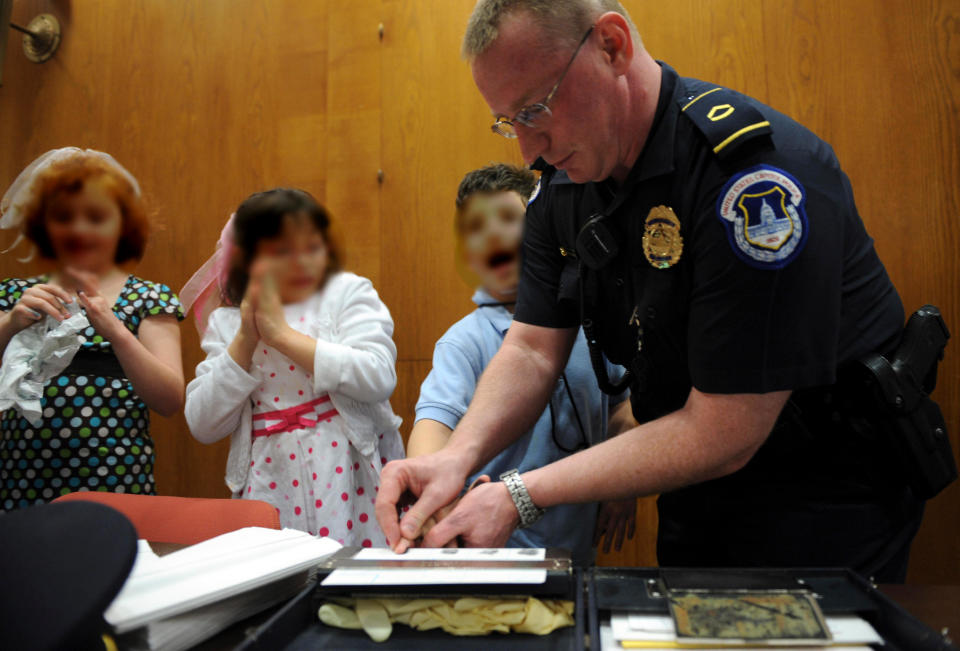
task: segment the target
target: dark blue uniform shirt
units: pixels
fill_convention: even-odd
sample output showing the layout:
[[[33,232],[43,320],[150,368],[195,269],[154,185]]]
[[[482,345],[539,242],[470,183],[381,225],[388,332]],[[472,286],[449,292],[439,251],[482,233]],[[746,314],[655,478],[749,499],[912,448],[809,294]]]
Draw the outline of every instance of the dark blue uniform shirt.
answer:
[[[904,319],[903,307],[857,211],[850,184],[830,146],[800,124],[742,94],[678,75],[665,63],[657,111],[645,148],[624,182],[573,183],[562,173],[548,168],[527,213],[516,321],[553,328],[577,327],[583,315],[593,320],[602,351],[614,362],[630,367],[642,347],[644,364],[643,386],[633,386],[635,415],[642,423],[683,407],[692,386],[705,393],[733,394],[793,390],[792,397],[766,443],[745,468],[731,475],[660,496],[658,552],[661,565],[791,566],[846,565],[872,575],[902,578],[909,543],[919,523],[920,503],[913,499],[884,445],[862,429],[854,430],[835,406],[837,373],[845,363],[871,351],[889,351],[898,342]],[[677,217],[682,245],[679,261],[660,269],[643,251],[642,240],[652,208],[668,205]],[[599,212],[619,249],[615,258],[596,272],[587,271],[576,254],[576,237],[585,221]]]

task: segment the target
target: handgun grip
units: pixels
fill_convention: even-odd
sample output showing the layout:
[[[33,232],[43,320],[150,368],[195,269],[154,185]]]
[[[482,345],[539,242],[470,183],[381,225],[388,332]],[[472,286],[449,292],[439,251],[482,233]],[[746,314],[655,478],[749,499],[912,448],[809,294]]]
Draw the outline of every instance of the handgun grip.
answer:
[[[937,307],[926,304],[911,315],[904,329],[903,338],[891,362],[894,371],[901,381],[901,390],[906,393],[905,399],[910,403],[914,402],[915,396],[929,395],[935,387],[937,362],[943,358],[944,351],[950,333]]]

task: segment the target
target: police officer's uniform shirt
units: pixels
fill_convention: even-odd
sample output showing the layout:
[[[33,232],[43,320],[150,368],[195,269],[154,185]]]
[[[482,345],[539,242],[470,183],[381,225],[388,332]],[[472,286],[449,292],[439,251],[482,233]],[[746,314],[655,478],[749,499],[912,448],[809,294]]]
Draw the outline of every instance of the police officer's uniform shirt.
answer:
[[[562,172],[555,172],[527,208],[516,321],[553,328],[577,327],[581,320],[574,245],[579,228],[591,216],[618,205],[604,222],[620,244],[619,256],[598,272],[595,321],[601,345],[611,360],[628,366],[638,347],[638,322],[642,328],[642,347],[651,365],[645,397],[634,389],[634,413],[642,423],[683,407],[692,386],[705,393],[734,394],[794,390],[792,403],[821,399],[820,387],[833,385],[840,365],[870,351],[888,351],[897,341],[904,317],[901,301],[876,254],[855,207],[851,187],[830,146],[793,120],[743,95],[684,77],[662,63],[663,77],[656,116],[642,154],[621,187],[612,181],[574,185]],[[899,485],[892,498],[871,479],[845,469],[858,463],[856,446],[831,439],[831,449],[807,444],[792,433],[769,440],[744,471],[660,497],[660,563],[741,565],[844,564],[865,566],[884,553],[873,547],[832,552],[842,546],[819,513],[845,501],[851,507],[835,519],[849,523],[852,536],[886,538],[909,518],[915,505],[889,507],[903,496]],[[652,208],[667,205],[678,217],[683,244],[679,261],[657,269],[640,246]],[[645,291],[667,286],[669,298],[636,312]],[[725,119],[741,121],[724,129]]]
[[[452,326],[436,343],[433,358],[433,367],[422,385],[416,408],[416,420],[432,419],[454,429],[466,412],[481,374],[499,349],[512,322],[512,314],[482,289],[478,289],[472,299],[479,307]],[[478,474],[488,474],[495,482],[502,472],[516,468],[522,473],[548,464],[569,455],[556,445],[553,439],[550,410],[556,422],[556,435],[563,447],[572,451],[583,438],[561,378],[550,397],[550,409],[543,411],[534,427],[468,479],[468,486]],[[576,563],[583,565],[593,562],[592,540],[598,507],[596,502],[551,507],[541,520],[529,528],[515,530],[508,543],[508,547],[557,547],[570,550]],[[565,372],[587,439],[591,444],[603,440],[606,434],[609,408],[627,399],[628,392],[611,398],[599,391],[593,373],[585,341],[581,332],[575,342]],[[608,370],[617,378],[624,372],[608,363]]]

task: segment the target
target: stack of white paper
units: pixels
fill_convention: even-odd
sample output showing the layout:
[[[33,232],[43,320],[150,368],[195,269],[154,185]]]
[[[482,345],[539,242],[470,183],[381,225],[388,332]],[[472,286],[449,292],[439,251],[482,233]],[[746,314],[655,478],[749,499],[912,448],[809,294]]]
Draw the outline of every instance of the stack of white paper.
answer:
[[[174,651],[192,646],[229,625],[291,596],[304,585],[310,570],[321,560],[341,548],[338,543],[328,538],[319,539],[305,532],[288,529],[247,528],[225,534],[158,558],[145,541],[141,541],[133,571],[119,594],[103,616],[119,635],[138,630],[126,643],[135,647]]]
[[[446,549],[412,548],[400,556],[389,549],[370,548],[361,550],[351,558],[355,561],[369,561],[376,567],[364,568],[338,568],[322,581],[322,586],[384,586],[417,585],[502,584],[544,584],[548,573],[542,568],[524,568],[523,564],[544,560],[547,552],[541,548],[464,548]],[[444,567],[429,567],[433,562],[442,563]],[[497,564],[499,567],[488,567],[483,564]]]

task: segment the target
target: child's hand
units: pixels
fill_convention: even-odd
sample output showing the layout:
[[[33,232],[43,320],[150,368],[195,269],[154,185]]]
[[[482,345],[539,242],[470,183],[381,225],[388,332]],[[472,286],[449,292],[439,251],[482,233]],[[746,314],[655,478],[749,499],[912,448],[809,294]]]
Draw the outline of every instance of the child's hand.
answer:
[[[627,498],[627,499],[602,502],[600,508],[592,545],[597,546],[603,537],[603,552],[608,554],[615,539],[614,549],[621,551],[624,540],[629,540],[634,537],[636,525],[636,498]]]
[[[459,502],[460,498],[457,498],[454,502],[436,512],[427,519],[422,526],[421,535],[413,545],[419,546],[424,536],[435,526],[452,511]],[[453,539],[444,546],[446,548],[454,548],[458,547],[457,539]]]
[[[85,310],[87,318],[96,331],[108,341],[112,341],[126,329],[113,312],[112,307],[99,292],[99,279],[95,274],[88,272],[66,268],[64,273],[78,288],[79,301]]]
[[[282,301],[277,290],[270,265],[264,263],[257,271],[259,286],[259,295],[255,310],[256,327],[262,339],[270,345],[274,345],[277,341],[289,328],[284,317]]]
[[[248,342],[255,344],[261,337],[256,324],[256,310],[259,298],[260,288],[260,279],[251,275],[243,298],[240,306],[241,320],[241,325],[239,334]]]
[[[63,307],[63,303],[71,303],[73,299],[66,291],[56,286],[44,284],[39,284],[26,289],[17,303],[10,312],[10,321],[14,332],[18,332],[42,319],[45,313],[51,316],[61,322],[70,315]]]
[[[428,534],[430,530],[451,513],[463,497],[459,497],[451,503],[437,511],[425,520],[421,530],[421,536],[412,544],[419,547],[424,537]],[[465,494],[477,486],[490,481],[490,477],[485,474],[477,477],[466,490]],[[457,548],[459,545],[459,540],[455,537],[443,546],[446,548]],[[398,550],[398,554],[403,552]]]
[[[259,301],[261,286],[260,276],[255,265],[251,272],[247,287],[240,305],[241,325],[233,340],[228,348],[228,352],[235,362],[246,370],[250,370],[255,349],[262,336],[257,327],[256,318],[256,312]]]

